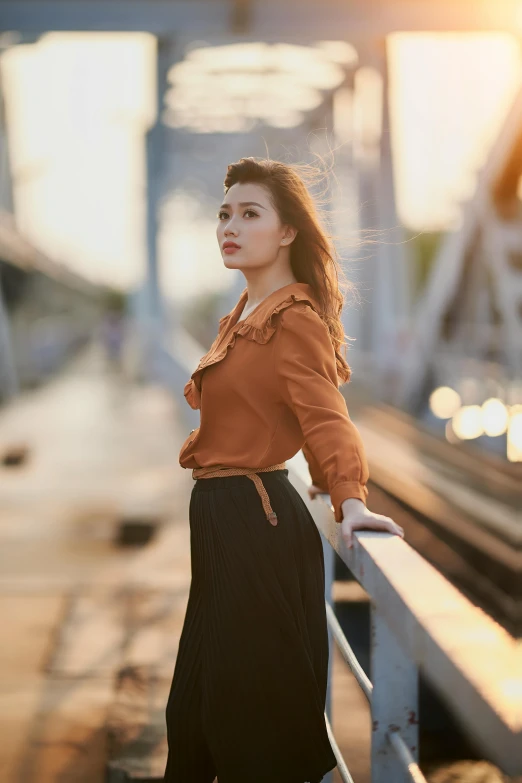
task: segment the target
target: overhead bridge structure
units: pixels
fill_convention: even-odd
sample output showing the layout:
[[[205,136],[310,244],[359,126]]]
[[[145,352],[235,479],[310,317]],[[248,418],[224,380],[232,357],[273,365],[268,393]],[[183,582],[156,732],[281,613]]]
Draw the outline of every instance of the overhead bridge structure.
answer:
[[[509,775],[522,775],[522,737],[520,647],[518,640],[484,611],[478,608],[407,543],[381,534],[359,533],[353,551],[346,550],[327,501],[309,507],[325,542],[330,583],[326,592],[331,641],[336,640],[344,659],[354,673],[372,707],[372,783],[400,783],[425,780],[419,768],[418,715],[418,674],[423,672],[434,683],[489,759]],[[382,128],[370,158],[375,162],[355,173],[362,200],[362,228],[389,229],[397,225],[391,145],[386,38],[394,32],[496,31],[522,34],[522,6],[519,0],[341,0],[193,0],[0,0],[0,41],[4,47],[33,41],[50,31],[119,32],[148,32],[157,38],[156,86],[157,115],[145,138],[147,174],[147,278],[135,314],[145,333],[143,360],[150,367],[162,366],[179,400],[187,376],[186,335],[166,335],[166,317],[158,270],[160,206],[168,186],[164,175],[168,153],[169,130],[162,119],[170,68],[186,56],[187,47],[197,40],[208,46],[250,42],[313,44],[318,41],[348,41],[357,50],[357,63],[346,69],[345,89],[352,90],[357,69],[370,65],[382,76]],[[358,325],[359,345],[380,365],[387,336],[396,334],[403,315],[412,303],[400,241],[377,247],[374,258],[365,266],[363,286],[373,291],[372,305],[365,308]],[[514,625],[518,610],[506,596],[506,584],[519,580],[520,536],[512,527],[511,505],[500,519],[483,521],[480,542],[472,541],[466,511],[467,495],[453,482],[454,501],[462,506],[458,516],[460,554],[473,548],[475,574],[483,563],[490,564],[490,541],[501,551],[503,568],[496,579],[483,577],[479,585],[497,610],[504,608]],[[339,627],[329,601],[335,551],[371,599],[373,681],[365,677]],[[448,298],[434,291],[425,296],[430,305],[428,329],[418,335],[421,345],[438,345],[440,321],[449,307]],[[503,232],[504,261],[510,280],[519,282],[520,237]],[[419,388],[411,365],[399,390],[405,399],[418,399]],[[521,144],[511,122],[509,139],[500,146],[504,163]],[[520,336],[522,314],[504,290],[505,309]],[[115,759],[108,773],[110,781],[131,780],[131,773]],[[441,268],[455,258],[461,271],[467,258],[463,244],[440,260]],[[437,525],[445,534],[445,554],[453,540],[439,503]],[[306,477],[292,469],[292,479],[307,504]],[[339,772],[346,783],[353,779],[336,745]],[[424,487],[418,494],[418,506],[440,501]],[[470,238],[476,228],[477,205],[470,207]],[[9,337],[0,311],[0,343]],[[400,436],[409,447],[412,440],[404,425]],[[422,362],[423,380],[430,370],[430,358]],[[384,469],[380,471],[383,486],[391,480]],[[511,342],[506,356],[519,356]],[[157,774],[148,769],[148,779],[159,779]],[[328,116],[329,104],[325,95],[324,116]],[[401,349],[393,342],[397,360]],[[516,103],[517,124],[522,115]],[[516,538],[515,548],[505,542]],[[455,275],[455,290],[462,277]],[[511,493],[514,481],[506,484]]]

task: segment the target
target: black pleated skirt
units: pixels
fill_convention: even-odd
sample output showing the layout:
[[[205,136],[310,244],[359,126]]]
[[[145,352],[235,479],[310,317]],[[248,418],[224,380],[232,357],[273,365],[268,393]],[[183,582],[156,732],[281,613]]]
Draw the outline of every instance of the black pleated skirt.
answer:
[[[328,639],[325,606],[325,575],[321,536],[302,498],[288,479],[288,469],[259,473],[279,522],[274,527],[266,518],[254,481],[243,475],[197,479],[192,490],[189,509],[192,576],[189,597],[166,712],[168,756],[164,777],[165,783],[212,783],[217,776],[219,783],[317,783],[337,764],[328,738],[324,716],[328,665]]]

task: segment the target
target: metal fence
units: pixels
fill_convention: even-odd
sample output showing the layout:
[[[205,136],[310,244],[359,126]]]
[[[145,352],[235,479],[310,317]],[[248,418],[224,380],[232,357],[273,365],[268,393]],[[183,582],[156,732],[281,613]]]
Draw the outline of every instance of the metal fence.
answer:
[[[304,459],[288,461],[289,477],[307,505],[324,540],[326,580],[325,593],[330,642],[333,638],[370,704],[372,721],[371,754],[371,783],[426,783],[419,768],[418,675],[420,670],[439,692],[468,735],[478,743],[486,756],[508,775],[522,775],[522,645],[467,599],[404,540],[391,534],[368,531],[355,532],[353,549],[346,548],[327,495],[317,496],[312,502],[307,493],[309,478]],[[331,605],[334,550],[339,555],[369,596],[371,609],[371,683],[344,635]],[[324,716],[342,780],[347,783],[353,780],[333,734],[330,700],[332,685],[330,668],[328,705]]]

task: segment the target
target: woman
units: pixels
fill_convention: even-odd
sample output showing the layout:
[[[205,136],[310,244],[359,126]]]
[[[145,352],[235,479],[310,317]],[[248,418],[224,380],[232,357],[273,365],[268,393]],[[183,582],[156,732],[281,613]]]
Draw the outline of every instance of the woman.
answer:
[[[189,505],[192,577],[189,598],[166,713],[169,751],[164,780],[171,783],[225,783],[318,783],[336,764],[324,721],[328,662],[328,641],[324,594],[324,564],[321,537],[304,501],[289,480],[285,462],[303,448],[313,481],[309,496],[329,492],[336,520],[349,547],[355,529],[384,530],[402,536],[404,531],[390,519],[366,508],[368,468],[361,439],[348,414],[338,383],[350,379],[350,367],[338,352],[344,333],[339,317],[343,299],[338,288],[338,266],[308,190],[296,168],[276,161],[247,158],[229,166],[225,182],[225,201],[218,213],[217,236],[225,265],[242,271],[248,283],[232,311],[220,319],[217,337],[184,388],[190,406],[201,410],[200,427],[192,431],[181,447],[179,461],[196,478]]]

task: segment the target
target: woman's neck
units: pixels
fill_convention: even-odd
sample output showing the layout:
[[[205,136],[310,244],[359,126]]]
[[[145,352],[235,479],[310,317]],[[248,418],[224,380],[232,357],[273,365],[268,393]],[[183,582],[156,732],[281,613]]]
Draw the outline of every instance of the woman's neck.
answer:
[[[260,282],[258,281],[252,282],[247,280],[247,299],[242,312],[247,314],[256,307],[273,292],[285,286],[299,282],[292,274],[289,278],[279,278],[275,280],[265,281]]]

